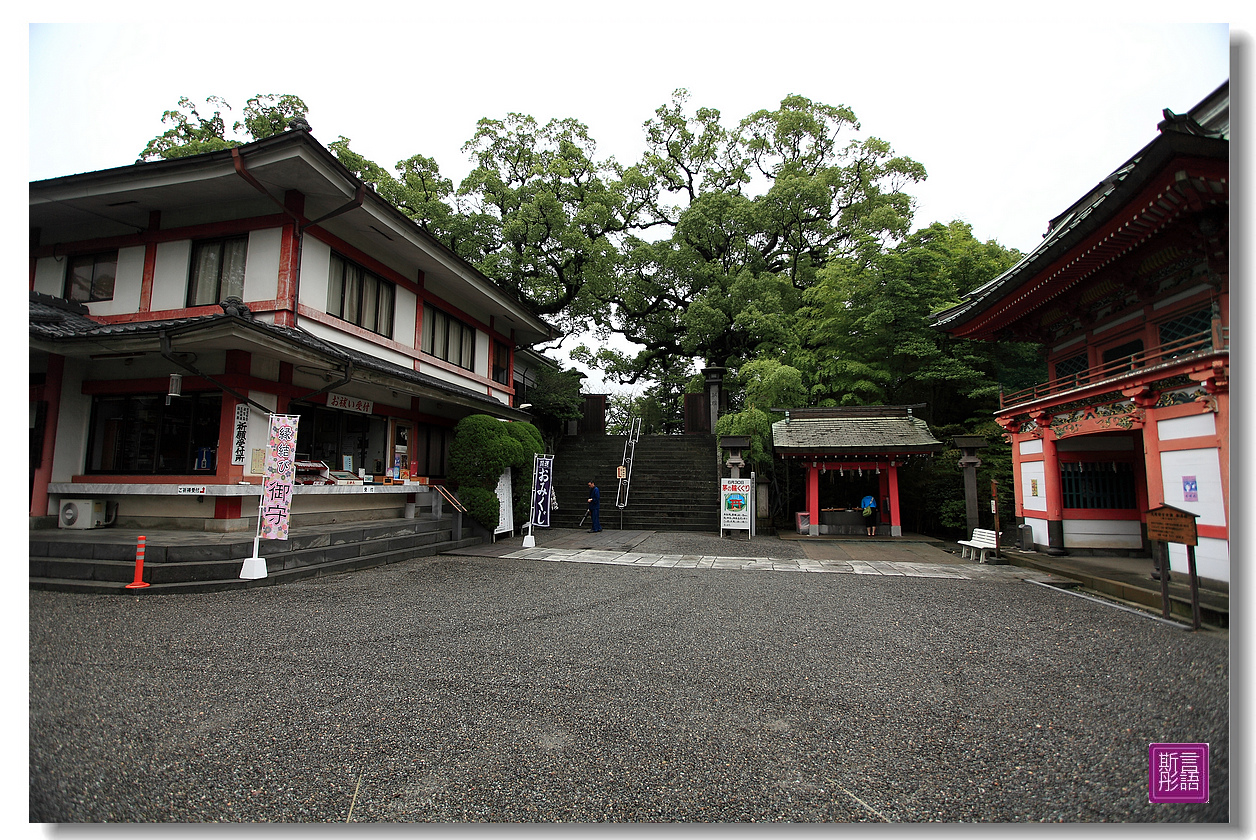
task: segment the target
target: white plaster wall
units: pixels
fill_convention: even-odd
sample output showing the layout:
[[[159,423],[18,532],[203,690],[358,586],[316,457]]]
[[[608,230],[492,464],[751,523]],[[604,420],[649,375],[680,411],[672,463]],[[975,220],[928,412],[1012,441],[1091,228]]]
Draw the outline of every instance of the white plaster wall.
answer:
[[[142,281],[145,249],[142,245],[119,249],[118,255],[114,291],[112,300],[87,303],[89,312],[94,315],[108,315],[138,312]],[[40,258],[36,264],[35,291],[61,298],[65,292],[65,278],[68,262],[66,258],[49,258]]]
[[[34,291],[56,297],[61,297],[64,291],[64,279],[66,268],[66,262],[65,258],[44,257],[37,260],[33,287]]]
[[[1043,441],[1040,439],[1030,439],[1028,440],[1023,440],[1019,442],[1019,453],[1022,455],[1041,454],[1043,451]]]
[[[119,249],[117,259],[114,293],[112,300],[87,303],[88,311],[95,316],[135,313],[139,311],[139,307],[143,273],[145,248],[140,246]]]
[[[300,323],[301,327],[314,335],[329,342],[354,349],[400,366],[413,369],[413,359],[409,356],[378,344],[368,339],[337,330],[333,327],[308,319],[303,319]]]
[[[409,290],[401,287],[396,287],[394,314],[394,326],[392,339],[408,347],[416,347],[416,332],[418,299],[416,294]]]
[[[82,393],[82,384],[85,372],[85,361],[73,358],[66,358],[63,373],[59,412],[50,483],[71,482],[73,475],[82,473],[91,414],[91,397]],[[50,495],[47,514],[57,515],[56,501]]]
[[[1033,540],[1036,545],[1049,545],[1049,540],[1047,526],[1047,521],[1044,519],[1035,519],[1026,517],[1023,523],[1030,526],[1033,534]]]
[[[262,230],[252,231],[249,235],[246,259],[243,295],[245,301],[264,301],[276,299],[278,291],[278,277],[281,253],[282,235],[281,227]]]
[[[1157,432],[1160,440],[1171,440],[1202,436],[1215,436],[1216,432],[1215,415],[1210,412],[1162,420],[1157,423]]]
[[[1214,538],[1200,537],[1195,550],[1196,560],[1196,568],[1198,576],[1226,582],[1230,582],[1230,565],[1228,547],[1228,541]],[[1170,568],[1172,573],[1189,574],[1189,566],[1186,546],[1169,542]]]
[[[176,241],[159,243],[156,252],[155,268],[151,304],[151,310],[158,311],[186,308],[187,299],[187,285],[192,243],[189,239]]]
[[[1219,451],[1216,447],[1188,450],[1161,452],[1161,463],[1164,499],[1166,504],[1198,515],[1197,525],[1227,526],[1227,518],[1220,474]],[[1183,476],[1194,476],[1198,487],[1198,501],[1189,502],[1184,499]]]
[[[1045,512],[1047,507],[1045,484],[1045,471],[1043,461],[1021,463],[1021,477],[1022,502],[1024,510],[1036,510]],[[1038,481],[1039,495],[1035,497],[1031,495],[1033,479]]]
[[[441,381],[460,386],[487,395],[488,391],[485,383],[465,377],[441,367],[431,364],[420,363],[420,372],[425,375]]]
[[[258,449],[264,450],[268,442],[269,428],[269,417],[255,407],[250,406],[244,469],[245,475],[261,475],[251,471],[253,450]],[[277,399],[276,395],[260,391],[253,390],[248,392],[249,398],[274,412],[277,406]]]
[[[490,378],[490,364],[491,342],[490,338],[487,334],[476,330],[475,347],[476,361],[474,371],[485,378]]]
[[[321,312],[327,312],[328,283],[330,268],[331,249],[329,245],[309,235],[305,235],[302,239],[299,292],[299,303]]]
[[[1141,525],[1139,521],[1123,520],[1088,520],[1064,519],[1063,524],[1064,543],[1066,547],[1104,549],[1142,549]]]

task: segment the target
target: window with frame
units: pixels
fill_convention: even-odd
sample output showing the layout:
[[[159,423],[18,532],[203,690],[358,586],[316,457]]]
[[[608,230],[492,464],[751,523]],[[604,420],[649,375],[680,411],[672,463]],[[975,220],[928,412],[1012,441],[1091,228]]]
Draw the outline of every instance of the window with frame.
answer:
[[[436,357],[468,370],[474,370],[475,329],[440,310],[425,303],[423,310],[422,351]]]
[[[248,240],[246,236],[200,241],[193,244],[187,306],[213,305],[231,297],[243,298],[245,268]]]
[[[1170,358],[1199,349],[1196,345],[1196,340],[1211,336],[1212,324],[1212,307],[1210,305],[1160,323],[1157,327],[1158,344],[1164,351],[1164,358]]]
[[[1055,362],[1054,367],[1057,379],[1061,382],[1071,382],[1075,385],[1085,382],[1085,378],[1080,376],[1088,367],[1088,353],[1084,351],[1073,356]]]
[[[216,469],[216,454],[218,450],[222,399],[219,393],[194,393],[181,397],[173,398],[167,406],[165,394],[100,395],[93,398],[86,470],[88,474],[161,474],[182,475],[213,473]]]
[[[512,380],[511,354],[509,346],[499,341],[493,341],[493,351],[491,377],[494,381],[504,385],[510,385]]]
[[[113,300],[117,261],[117,251],[104,253],[78,255],[68,258],[67,272],[64,297],[68,300],[80,302],[89,302]]]
[[[372,332],[391,338],[393,331],[395,296],[395,288],[393,284],[338,254],[333,253],[331,258],[327,308],[328,313]]]
[[[1105,376],[1111,376],[1145,366],[1142,356],[1144,350],[1144,345],[1142,339],[1136,339],[1116,346],[1111,347],[1103,351],[1102,358]]]
[[[1063,507],[1074,509],[1137,509],[1136,478],[1132,464],[1123,462],[1060,462]]]

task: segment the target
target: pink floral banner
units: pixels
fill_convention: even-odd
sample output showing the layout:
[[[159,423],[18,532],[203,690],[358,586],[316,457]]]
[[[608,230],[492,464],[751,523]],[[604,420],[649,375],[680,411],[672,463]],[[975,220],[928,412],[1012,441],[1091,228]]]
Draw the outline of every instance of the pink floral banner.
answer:
[[[259,512],[259,538],[287,540],[291,497],[295,476],[295,450],[298,416],[280,415],[271,415],[264,468],[263,489]]]

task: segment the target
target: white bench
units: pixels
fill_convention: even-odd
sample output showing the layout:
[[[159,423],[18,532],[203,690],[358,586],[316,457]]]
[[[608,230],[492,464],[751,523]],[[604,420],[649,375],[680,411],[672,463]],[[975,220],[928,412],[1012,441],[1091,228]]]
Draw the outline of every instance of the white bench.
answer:
[[[960,559],[978,559],[982,563],[986,563],[988,553],[996,550],[996,533],[992,530],[974,529],[971,540],[957,541],[963,548]]]

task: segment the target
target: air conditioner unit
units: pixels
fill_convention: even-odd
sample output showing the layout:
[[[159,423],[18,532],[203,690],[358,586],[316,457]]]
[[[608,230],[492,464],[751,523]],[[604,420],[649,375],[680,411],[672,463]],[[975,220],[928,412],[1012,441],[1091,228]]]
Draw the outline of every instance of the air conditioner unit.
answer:
[[[115,516],[115,505],[102,500],[84,499],[62,499],[59,504],[58,527],[65,529],[89,529],[113,524]]]

